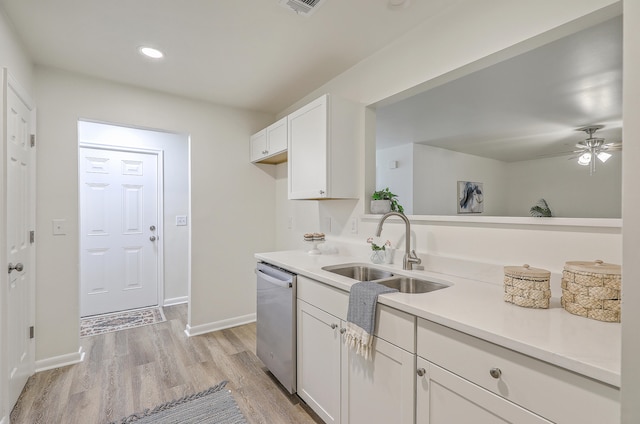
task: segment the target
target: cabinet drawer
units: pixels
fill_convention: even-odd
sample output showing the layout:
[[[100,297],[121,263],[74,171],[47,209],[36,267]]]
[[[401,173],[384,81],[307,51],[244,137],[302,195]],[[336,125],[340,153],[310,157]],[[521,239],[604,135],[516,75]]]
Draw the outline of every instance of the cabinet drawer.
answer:
[[[312,280],[300,275],[297,278],[297,298],[315,306],[343,320],[346,320],[348,307],[348,293],[339,289],[335,288],[323,283]]]
[[[415,316],[389,307],[385,305],[377,304],[375,330],[374,334],[380,338],[401,348],[411,353],[415,353]]]
[[[619,422],[619,389],[569,371],[423,319],[418,319],[417,340],[417,354],[433,363],[552,421],[559,424],[594,424]],[[500,369],[501,373],[499,378],[491,377],[490,370],[494,368]]]
[[[376,311],[375,335],[411,353],[415,353],[415,316],[378,303]],[[297,297],[302,300],[323,310],[345,321],[347,317],[349,293],[326,284],[298,275],[297,280]]]

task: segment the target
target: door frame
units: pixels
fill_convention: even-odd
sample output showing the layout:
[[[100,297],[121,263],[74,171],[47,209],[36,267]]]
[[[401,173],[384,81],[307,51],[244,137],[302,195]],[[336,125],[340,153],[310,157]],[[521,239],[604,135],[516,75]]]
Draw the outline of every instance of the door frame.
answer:
[[[159,149],[135,148],[114,145],[110,145],[86,142],[78,142],[78,151],[82,148],[89,148],[103,150],[157,155],[157,202],[158,226],[157,233],[158,241],[157,248],[158,252],[157,269],[157,286],[158,306],[162,307],[164,303],[164,209],[164,151]],[[82,228],[81,226],[82,216],[81,203],[79,200],[78,205],[78,228]],[[77,165],[78,173],[78,200],[80,197],[80,159],[78,154],[78,161]],[[78,293],[82,301],[81,290],[81,277],[78,280]],[[82,250],[80,245],[78,260],[81,268],[82,265],[81,257]],[[79,242],[82,237],[79,236]]]
[[[2,101],[0,101],[0,122],[2,129],[2,145],[0,149],[0,196],[2,203],[0,210],[0,347],[0,408],[0,424],[8,421],[11,410],[8,403],[9,379],[7,372],[7,363],[8,347],[6,343],[8,335],[8,307],[7,300],[8,296],[7,251],[6,241],[7,211],[7,171],[6,167],[7,147],[6,99],[8,94],[6,90],[12,90],[28,108],[30,112],[30,134],[36,136],[36,112],[35,103],[26,91],[9,72],[8,68],[4,67],[0,69],[0,81],[2,85]],[[30,307],[29,320],[30,325],[35,327],[36,307],[36,245],[37,235],[30,247],[29,258],[30,263],[29,278]],[[37,164],[36,146],[30,148],[30,188],[30,202],[29,225],[35,232],[36,218],[36,170]],[[35,333],[32,339],[29,353],[30,375],[35,374]]]

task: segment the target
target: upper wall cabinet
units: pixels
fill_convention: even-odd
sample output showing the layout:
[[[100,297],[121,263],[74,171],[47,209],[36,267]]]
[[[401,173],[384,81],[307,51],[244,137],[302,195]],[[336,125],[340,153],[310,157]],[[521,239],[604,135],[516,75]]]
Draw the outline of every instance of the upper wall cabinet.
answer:
[[[287,161],[287,145],[288,141],[287,134],[287,117],[285,117],[250,137],[251,162],[255,162],[275,164]]]
[[[288,116],[288,135],[289,139],[288,168],[289,199],[358,198],[359,165],[357,151],[358,141],[361,136],[364,123],[364,106],[327,94],[315,100]]]

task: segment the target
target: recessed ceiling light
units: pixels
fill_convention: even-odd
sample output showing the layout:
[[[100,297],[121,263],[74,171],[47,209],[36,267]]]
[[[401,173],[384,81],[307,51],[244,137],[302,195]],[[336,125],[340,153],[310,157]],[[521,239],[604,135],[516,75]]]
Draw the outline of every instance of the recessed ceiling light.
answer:
[[[144,46],[139,48],[139,52],[145,56],[151,58],[155,59],[159,59],[164,57],[164,55],[161,51],[151,47],[146,47]]]

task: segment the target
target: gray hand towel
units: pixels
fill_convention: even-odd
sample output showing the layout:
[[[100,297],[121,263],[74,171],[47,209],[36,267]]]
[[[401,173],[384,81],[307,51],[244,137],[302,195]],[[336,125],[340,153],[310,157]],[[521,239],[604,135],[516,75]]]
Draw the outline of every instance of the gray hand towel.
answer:
[[[379,294],[389,293],[398,291],[397,289],[393,289],[374,282],[360,282],[352,285],[350,291],[345,338],[345,342],[350,348],[355,348],[357,354],[361,354],[365,359],[369,359],[375,328],[375,318],[377,299]]]

